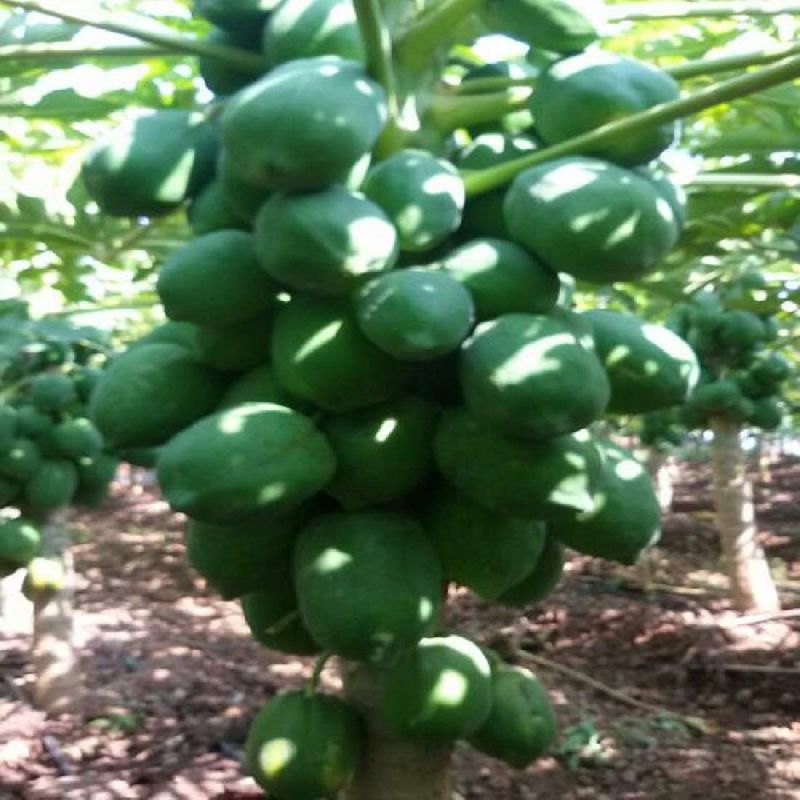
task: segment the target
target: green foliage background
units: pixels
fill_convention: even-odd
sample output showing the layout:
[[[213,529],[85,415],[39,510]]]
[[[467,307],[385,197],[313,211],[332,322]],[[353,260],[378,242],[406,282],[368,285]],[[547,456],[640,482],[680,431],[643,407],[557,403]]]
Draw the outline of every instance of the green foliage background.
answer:
[[[141,56],[142,44],[132,39],[6,8],[0,10],[0,197],[0,298],[17,292],[32,298],[34,310],[91,311],[95,324],[100,318],[96,309],[123,308],[105,319],[112,325],[146,324],[152,315],[154,266],[189,236],[181,213],[157,221],[109,219],[99,215],[76,178],[85,148],[126,117],[149,109],[202,107],[209,101],[193,56],[160,51]],[[800,335],[800,82],[795,81],[726,105],[716,107],[685,121],[680,150],[669,155],[670,166],[688,181],[690,219],[683,239],[661,270],[637,285],[615,284],[598,293],[601,305],[631,310],[660,321],[682,297],[706,285],[731,280],[745,270],[757,268],[769,279],[763,310],[777,311],[782,326],[781,344],[787,356],[795,358]],[[680,17],[666,20],[613,22],[603,46],[662,66],[795,44],[800,30],[800,14],[772,16]],[[190,36],[203,36],[208,30],[206,22],[191,17],[191,0],[100,0],[85,7],[143,27],[155,27]],[[55,43],[58,52],[20,58],[14,47]],[[730,73],[683,80],[684,91],[697,89]],[[598,292],[583,293],[578,285],[578,305],[597,304]],[[91,55],[99,47],[118,50],[115,55]],[[81,51],[78,55],[63,54],[66,47]]]

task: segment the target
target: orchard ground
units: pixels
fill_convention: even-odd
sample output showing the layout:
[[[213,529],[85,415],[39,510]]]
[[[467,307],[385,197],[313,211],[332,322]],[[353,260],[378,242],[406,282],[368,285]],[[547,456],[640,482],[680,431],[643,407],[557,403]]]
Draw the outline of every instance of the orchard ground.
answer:
[[[536,670],[550,691],[560,719],[560,736],[553,753],[523,772],[514,772],[464,746],[455,755],[456,788],[463,800],[788,800],[800,797],[800,619],[737,625],[722,594],[707,468],[684,465],[650,578],[659,589],[646,594],[637,587],[641,572],[574,555],[560,589],[543,603],[522,613],[486,604],[461,591],[453,595],[450,612],[454,629],[524,659],[527,652],[576,670],[643,702],[704,720],[712,732],[701,735],[677,718],[640,710],[549,669]],[[0,800],[96,800],[138,798],[165,800],[255,800],[262,792],[240,770],[239,760],[250,717],[274,691],[300,682],[310,672],[311,662],[267,651],[249,638],[238,605],[216,599],[184,563],[180,518],[170,512],[144,473],[136,483],[122,478],[105,508],[75,517],[78,620],[87,685],[87,719],[47,720],[29,705],[29,637],[0,629]],[[800,459],[782,460],[757,490],[758,514],[769,557],[781,574],[785,607],[800,605]],[[322,678],[334,689],[337,676],[328,669]]]

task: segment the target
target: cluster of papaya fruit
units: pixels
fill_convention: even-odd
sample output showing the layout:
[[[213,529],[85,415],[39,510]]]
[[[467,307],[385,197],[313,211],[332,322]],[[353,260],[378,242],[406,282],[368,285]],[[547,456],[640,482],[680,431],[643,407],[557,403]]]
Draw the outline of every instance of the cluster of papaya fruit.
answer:
[[[5,517],[0,524],[0,575],[6,575],[25,565],[34,572],[48,573],[48,566],[36,559],[41,543],[40,525],[52,511],[70,504],[95,507],[105,499],[119,459],[106,450],[101,434],[88,417],[87,403],[100,374],[98,363],[104,361],[107,345],[103,332],[90,328],[73,326],[62,320],[29,320],[25,306],[21,306],[0,317],[0,507],[22,515]]]
[[[774,350],[778,329],[773,309],[766,308],[763,300],[754,303],[751,295],[773,295],[761,273],[749,271],[717,291],[706,291],[694,295],[691,302],[677,306],[672,313],[668,324],[691,343],[702,366],[699,382],[686,403],[679,411],[680,420],[689,429],[707,427],[711,416],[719,416],[767,431],[778,429],[785,415],[786,407],[782,399],[782,384],[790,376],[791,367],[788,361]]]
[[[156,285],[168,320],[113,360],[92,397],[91,417],[113,447],[156,449],[159,485],[172,508],[186,514],[188,559],[225,598],[239,598],[253,636],[267,646],[295,654],[328,653],[372,665],[379,675],[381,715],[389,729],[415,740],[442,746],[460,738],[520,768],[543,753],[554,736],[553,710],[535,677],[460,636],[440,631],[445,585],[458,582],[486,599],[521,606],[546,597],[562,575],[565,546],[630,564],[659,534],[659,511],[647,473],[632,454],[586,429],[606,413],[632,414],[683,403],[698,376],[693,350],[673,332],[612,311],[572,312],[563,301],[559,272],[595,283],[634,279],[657,263],[677,239],[683,217],[680,194],[646,166],[676,135],[671,124],[584,156],[549,161],[521,173],[508,190],[467,198],[461,170],[481,169],[518,152],[579,134],[605,122],[676,96],[672,79],[648,66],[598,51],[576,54],[597,35],[570,2],[519,0],[488,4],[480,15],[494,29],[535,42],[549,29],[552,49],[566,54],[541,76],[531,104],[538,137],[523,144],[501,132],[450,153],[409,146],[386,153],[380,143],[389,113],[385,89],[365,72],[363,46],[350,0],[258,2],[201,0],[197,10],[217,26],[216,41],[265,53],[268,71],[257,77],[208,58],[200,66],[208,86],[220,95],[209,118],[176,111],[153,114],[95,148],[83,169],[88,188],[104,212],[133,216],[165,213],[186,203],[195,237],[165,260]],[[271,700],[256,718],[248,740],[248,765],[262,787],[284,799],[332,796],[349,781],[359,756],[361,721],[345,700],[316,692],[291,692]]]

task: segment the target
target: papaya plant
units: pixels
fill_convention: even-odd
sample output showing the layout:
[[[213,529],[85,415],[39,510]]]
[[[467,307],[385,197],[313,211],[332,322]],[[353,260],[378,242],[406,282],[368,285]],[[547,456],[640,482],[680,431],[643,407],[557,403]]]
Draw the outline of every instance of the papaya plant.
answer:
[[[770,287],[761,272],[748,270],[723,285],[695,294],[689,303],[677,305],[668,323],[692,344],[702,368],[700,381],[680,413],[680,421],[689,429],[710,429],[713,433],[712,454],[715,503],[724,567],[728,576],[732,601],[738,609],[776,610],[779,606],[779,599],[763,550],[758,542],[751,481],[748,476],[741,440],[745,427],[768,432],[780,427],[788,410],[781,396],[782,384],[791,376],[791,365],[776,349],[778,327],[774,314],[780,308],[779,286]]]
[[[35,677],[34,696],[38,705],[50,714],[81,708],[82,675],[72,636],[73,564],[66,511],[70,506],[95,507],[104,502],[119,459],[109,452],[97,427],[88,419],[88,402],[110,347],[105,332],[57,318],[32,320],[23,301],[9,301],[0,316],[0,544],[0,578],[24,568],[27,572],[21,589],[34,604],[33,659]]]
[[[90,416],[112,447],[157,449],[157,478],[170,506],[188,516],[187,549],[191,563],[227,598],[239,598],[254,638],[279,651],[321,655],[308,686],[268,701],[249,730],[247,768],[266,792],[289,799],[339,795],[352,800],[449,799],[451,746],[459,739],[520,769],[547,751],[555,734],[553,708],[535,676],[442,625],[447,583],[460,583],[488,600],[522,606],[546,597],[561,577],[565,546],[629,564],[658,537],[659,507],[645,470],[632,454],[591,430],[606,413],[636,414],[684,402],[699,372],[691,348],[674,333],[624,315],[570,310],[562,286],[576,279],[591,287],[640,280],[663,264],[686,223],[681,193],[652,164],[678,137],[678,121],[695,112],[789,80],[800,73],[800,59],[791,58],[685,96],[667,72],[599,49],[600,23],[570,0],[446,0],[436,3],[360,0],[298,5],[294,0],[197,1],[196,11],[216,27],[202,42],[62,10],[56,15],[200,54],[202,75],[216,98],[199,118],[155,112],[96,145],[85,161],[84,181],[103,214],[147,217],[186,207],[195,237],[164,262],[156,287],[169,320],[116,358],[92,395]],[[496,91],[479,76],[463,79],[456,55],[485,33],[500,33],[531,46],[537,66]],[[343,698],[319,691],[319,672],[332,654],[342,662]]]

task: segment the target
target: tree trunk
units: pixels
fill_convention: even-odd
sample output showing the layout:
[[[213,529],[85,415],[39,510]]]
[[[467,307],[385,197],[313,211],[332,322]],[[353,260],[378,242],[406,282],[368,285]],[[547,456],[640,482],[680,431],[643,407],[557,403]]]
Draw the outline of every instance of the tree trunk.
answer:
[[[652,480],[662,514],[671,512],[674,493],[675,458],[672,454],[651,447],[648,453],[647,462],[647,467]]]
[[[422,746],[397,737],[383,726],[376,712],[377,689],[374,675],[368,667],[348,664],[343,666],[346,698],[359,708],[367,723],[367,741],[364,755],[351,785],[344,795],[344,800],[449,800],[453,797],[450,776],[451,747]]]
[[[732,600],[739,611],[753,610],[771,611],[780,609],[780,603],[764,552],[758,541],[755,520],[752,483],[748,480],[744,455],[741,449],[739,424],[721,417],[715,417],[710,420],[714,436],[712,453],[714,489],[717,523],[720,536],[724,568],[728,576]]]
[[[35,674],[34,703],[49,715],[66,713],[79,713],[83,699],[83,678],[77,649],[75,645],[73,620],[74,570],[67,511],[61,510],[52,514],[43,527],[42,556],[60,560],[64,570],[64,585],[58,591],[33,594],[34,628],[32,658]]]

